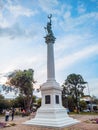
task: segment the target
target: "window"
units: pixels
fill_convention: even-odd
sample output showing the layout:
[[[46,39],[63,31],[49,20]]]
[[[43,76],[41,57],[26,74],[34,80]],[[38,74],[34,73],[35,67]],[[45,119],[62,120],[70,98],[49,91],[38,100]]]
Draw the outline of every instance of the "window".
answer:
[[[50,95],[46,95],[45,98],[45,104],[50,104]]]
[[[56,95],[56,104],[59,104],[59,95]]]

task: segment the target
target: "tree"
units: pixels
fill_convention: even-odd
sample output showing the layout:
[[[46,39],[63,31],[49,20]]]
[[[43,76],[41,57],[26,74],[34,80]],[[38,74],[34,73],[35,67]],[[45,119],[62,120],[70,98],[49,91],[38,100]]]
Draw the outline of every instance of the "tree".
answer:
[[[11,100],[12,106],[12,107],[17,108],[17,107],[22,109],[25,108],[25,103],[26,105],[27,100],[26,96],[24,96],[20,94],[18,95],[20,96],[18,96],[14,99]],[[32,104],[36,102],[36,96],[33,96],[32,98],[32,102],[31,107],[34,105]]]
[[[81,111],[87,108],[87,103],[86,102],[82,100],[81,102],[80,100],[80,105]]]
[[[72,96],[69,95],[67,96],[66,97],[63,102],[64,102],[66,108],[68,108],[70,112],[73,112],[75,107],[75,102]]]
[[[87,82],[84,81],[83,77],[79,74],[71,74],[69,75],[68,75],[66,80],[65,81],[62,86],[63,87],[62,96],[63,99],[70,95],[71,96],[72,96],[73,101],[74,99],[76,110],[77,108],[77,114],[79,111],[79,101],[80,97],[84,95],[83,91],[86,86],[85,85]]]
[[[0,94],[0,113],[2,113],[4,109],[10,108],[11,106],[11,104],[9,100],[4,98],[5,97]]]
[[[5,106],[4,101],[4,95],[3,97],[0,93],[0,113],[2,113],[2,109],[3,110]]]
[[[97,104],[98,104],[98,98],[96,96],[92,96],[92,103]]]
[[[39,108],[41,105],[42,99],[40,98],[37,100],[37,104]]]
[[[4,96],[0,94],[0,100],[4,99]]]
[[[8,86],[4,88],[6,91],[12,91],[12,90],[16,93],[18,92],[19,93],[25,98],[23,98],[24,100],[24,104],[25,104],[24,106],[27,111],[30,110],[31,105],[33,100],[32,101],[33,94],[33,90],[34,90],[33,86],[35,82],[33,78],[34,74],[34,70],[30,69],[26,70],[19,70],[15,71],[8,76],[8,78],[7,85],[11,86],[9,88]]]

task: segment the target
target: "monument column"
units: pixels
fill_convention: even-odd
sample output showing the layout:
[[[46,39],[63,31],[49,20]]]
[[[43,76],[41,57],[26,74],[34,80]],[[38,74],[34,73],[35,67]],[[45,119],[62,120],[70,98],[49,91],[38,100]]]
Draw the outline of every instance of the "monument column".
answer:
[[[52,15],[48,16],[48,18],[50,21],[48,22],[46,27],[45,28],[45,29],[47,33],[45,39],[45,41],[47,45],[47,80],[55,80],[55,73],[54,58],[54,48],[53,48],[55,40],[56,39],[53,34],[51,26],[53,24],[51,24],[51,19]]]
[[[54,80],[55,78],[55,73],[54,60],[54,56],[53,43],[47,43],[47,80]]]
[[[62,89],[60,85],[56,82],[55,77],[55,73],[54,56],[54,48],[53,48],[55,41],[56,38],[54,37],[51,26],[52,26],[51,19],[52,15],[50,15],[49,17],[48,15],[49,22],[48,22],[46,27],[45,28],[46,32],[47,32],[45,37],[45,41],[47,45],[47,81],[41,85],[42,101],[41,106],[37,111],[35,118],[30,120],[26,122],[25,123],[25,124],[32,125],[46,126],[55,127],[62,127],[67,126],[78,123],[79,121],[76,120],[69,117],[66,110],[62,105],[62,98],[61,100],[62,93]]]

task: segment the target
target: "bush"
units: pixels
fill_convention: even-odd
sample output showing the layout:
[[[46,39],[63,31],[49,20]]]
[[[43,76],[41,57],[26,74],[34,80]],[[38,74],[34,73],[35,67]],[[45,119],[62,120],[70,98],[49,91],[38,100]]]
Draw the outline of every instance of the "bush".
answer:
[[[21,115],[21,112],[17,111],[16,110],[15,115]]]
[[[30,114],[30,112],[26,112],[25,114],[24,112],[24,116],[29,116]]]

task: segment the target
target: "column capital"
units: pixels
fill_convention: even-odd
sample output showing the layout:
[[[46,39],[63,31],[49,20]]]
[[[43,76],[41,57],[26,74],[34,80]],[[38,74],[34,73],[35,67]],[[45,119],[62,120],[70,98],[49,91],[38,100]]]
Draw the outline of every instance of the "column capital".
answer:
[[[43,38],[45,38],[45,42],[48,44],[49,43],[55,43],[55,39],[57,39],[52,35],[47,35]]]

